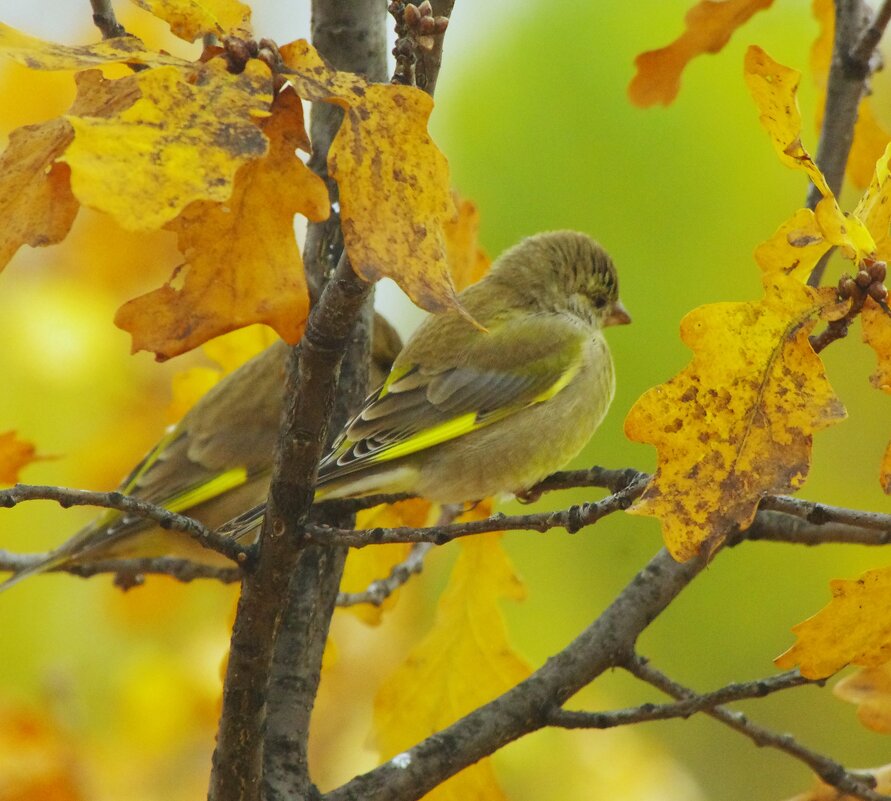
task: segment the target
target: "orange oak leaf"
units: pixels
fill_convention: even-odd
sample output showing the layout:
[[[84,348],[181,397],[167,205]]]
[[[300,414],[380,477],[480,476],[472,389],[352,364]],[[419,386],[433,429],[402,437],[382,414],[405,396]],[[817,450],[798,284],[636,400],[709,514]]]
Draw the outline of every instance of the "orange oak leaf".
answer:
[[[296,212],[315,220],[325,219],[330,212],[326,185],[295,156],[295,148],[309,149],[300,100],[290,89],[277,95],[272,115],[259,125],[271,143],[267,156],[242,165],[235,177],[233,194],[226,202],[194,201],[167,227],[175,231],[187,263],[174,273],[174,278],[185,269],[182,289],[168,284],[121,306],[114,322],[133,335],[133,350],[151,350],[160,361],[182,353],[220,334],[258,321],[273,327],[291,345],[300,339],[308,312],[309,301],[301,259],[292,224]]]
[[[446,221],[443,227],[444,231],[447,257],[454,285],[459,292],[482,278],[487,272],[492,261],[478,243],[479,211],[473,202],[459,197],[453,192],[453,198],[458,213],[454,219]]]
[[[702,0],[689,10],[685,18],[686,29],[682,35],[668,46],[639,54],[635,60],[637,71],[628,88],[630,99],[637,106],[646,107],[658,104],[669,105],[679,93],[681,74],[691,60],[704,53],[717,53],[725,46],[737,28],[744,24],[752,15],[771,6],[774,0]]]
[[[344,119],[329,152],[329,170],[338,183],[345,243],[354,271],[368,282],[386,276],[396,281],[416,304],[432,312],[459,306],[447,265],[443,225],[456,214],[449,190],[448,162],[427,133],[427,122],[434,104],[429,95],[413,87],[371,83],[356,75],[336,71],[308,44],[301,39],[281,48],[282,57],[293,73],[288,75],[302,97],[313,101],[331,102],[344,108]]]
[[[19,474],[22,469],[35,461],[48,458],[37,456],[35,446],[31,443],[17,438],[15,431],[8,431],[0,434],[0,485],[13,485],[19,480]]]
[[[154,0],[133,0],[133,2],[169,24],[173,34],[189,42],[195,41],[198,37],[209,34],[221,37],[226,35],[249,36],[251,32],[250,24],[251,8],[235,0]]]
[[[765,274],[765,295],[760,301],[710,304],[691,311],[681,322],[681,339],[694,351],[693,361],[673,379],[646,392],[633,406],[625,421],[625,434],[633,441],[650,443],[658,449],[658,469],[640,499],[630,511],[659,517],[668,549],[677,560],[685,560],[703,551],[710,555],[733,528],[750,526],[762,494],[790,491],[802,485],[808,473],[813,433],[843,418],[844,410],[828,383],[821,361],[807,339],[818,318],[836,305],[834,289],[814,290],[781,273]]]
[[[858,717],[865,727],[881,733],[891,733],[891,664],[885,663],[877,667],[863,669],[840,680],[833,688],[833,693],[841,699],[858,705]]]
[[[46,122],[22,127],[11,133],[8,147],[0,158],[0,270],[4,267],[22,244],[38,247],[58,243],[67,235],[80,206],[70,190],[68,165],[56,162],[74,138],[74,131],[65,118],[57,118]],[[130,106],[140,95],[134,76],[116,80],[106,80],[98,70],[88,70],[75,75],[78,93],[70,113],[100,117],[116,113]]]
[[[54,70],[78,70],[114,62],[135,63],[153,66],[169,65],[181,67],[187,67],[189,62],[168,54],[150,50],[138,38],[131,36],[113,38],[85,46],[68,46],[32,37],[0,22],[0,52],[31,69]]]
[[[75,130],[75,138],[61,159],[71,167],[71,188],[80,202],[111,215],[126,230],[153,230],[174,218],[194,200],[225,200],[231,195],[234,176],[240,165],[264,155],[269,144],[251,117],[267,116],[272,99],[272,81],[268,67],[253,59],[239,76],[228,73],[222,60],[215,59],[197,68],[182,69],[166,66],[140,72],[135,77],[142,96],[125,111],[103,118],[74,114],[66,117]]]
[[[523,599],[525,591],[495,534],[465,538],[447,586],[440,598],[433,627],[398,669],[381,686],[374,703],[374,721],[376,741],[384,758],[389,758],[506,691],[529,675],[529,667],[511,646],[499,604],[501,598]],[[457,801],[465,799],[504,799],[489,761],[484,760],[460,772],[425,797],[429,801]]]
[[[889,442],[886,448],[880,467],[879,479],[881,487],[885,493],[891,495],[891,442]]]
[[[797,638],[795,644],[777,658],[774,663],[780,668],[787,669],[798,665],[802,674],[808,678],[817,679],[828,677],[849,663],[862,667],[876,667],[891,660],[891,618],[887,613],[891,600],[891,568],[886,567],[865,572],[856,581],[837,579],[830,582],[832,600],[816,614],[791,628]]]

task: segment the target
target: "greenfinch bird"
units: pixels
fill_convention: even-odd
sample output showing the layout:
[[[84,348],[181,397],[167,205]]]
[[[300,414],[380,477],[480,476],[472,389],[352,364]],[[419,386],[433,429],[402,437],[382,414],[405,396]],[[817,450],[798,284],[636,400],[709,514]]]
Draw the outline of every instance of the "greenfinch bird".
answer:
[[[601,246],[582,232],[558,231],[531,236],[501,255],[484,278],[458,295],[465,314],[452,310],[427,318],[406,343],[382,386],[368,398],[319,465],[316,501],[381,493],[412,493],[440,503],[463,503],[502,493],[524,491],[563,466],[581,451],[607,412],[616,388],[613,364],[603,330],[631,320],[619,299],[617,274],[613,262]],[[219,531],[239,538],[259,525],[266,510],[263,503],[229,522]]]
[[[117,488],[121,493],[134,496],[196,519],[213,529],[245,509],[266,499],[271,475],[273,454],[282,412],[285,370],[290,347],[280,339],[213,386],[136,466]],[[29,576],[58,567],[112,558],[169,555],[181,556],[207,563],[228,564],[228,560],[177,532],[163,530],[152,521],[110,509],[46,556],[45,560],[16,573],[0,586],[1,591]],[[370,378],[375,386],[384,380],[402,344],[398,334],[382,316],[374,316]]]

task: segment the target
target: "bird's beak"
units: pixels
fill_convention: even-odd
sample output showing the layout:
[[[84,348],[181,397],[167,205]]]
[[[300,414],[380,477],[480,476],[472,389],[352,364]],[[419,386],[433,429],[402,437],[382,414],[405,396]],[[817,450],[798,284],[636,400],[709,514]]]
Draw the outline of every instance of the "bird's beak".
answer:
[[[622,301],[616,301],[610,314],[605,319],[603,323],[604,326],[622,325],[629,324],[632,322],[630,315],[621,302]]]

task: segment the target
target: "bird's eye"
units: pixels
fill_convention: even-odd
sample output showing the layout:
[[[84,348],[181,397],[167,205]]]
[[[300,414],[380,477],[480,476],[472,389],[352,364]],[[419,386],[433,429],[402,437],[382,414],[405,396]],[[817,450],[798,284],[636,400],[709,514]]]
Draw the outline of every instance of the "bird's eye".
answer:
[[[594,298],[594,305],[597,310],[601,309],[605,307],[607,300],[603,295],[600,295]]]

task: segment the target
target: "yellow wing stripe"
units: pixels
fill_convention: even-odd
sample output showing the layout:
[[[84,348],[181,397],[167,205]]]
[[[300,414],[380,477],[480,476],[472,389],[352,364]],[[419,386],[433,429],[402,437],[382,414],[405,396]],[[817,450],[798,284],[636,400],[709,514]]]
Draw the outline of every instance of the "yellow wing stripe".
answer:
[[[243,467],[238,467],[219,474],[211,479],[164,502],[164,507],[171,512],[178,513],[196,506],[244,484],[247,480],[247,470]]]
[[[519,409],[549,400],[555,396],[573,380],[581,368],[581,362],[578,361],[565,371],[560,376],[553,384],[529,402],[519,407],[507,407],[487,415],[480,420],[476,412],[471,412],[438,425],[421,431],[404,441],[396,444],[371,457],[369,462],[378,463],[389,461],[413,454],[480,429],[508,416]]]

